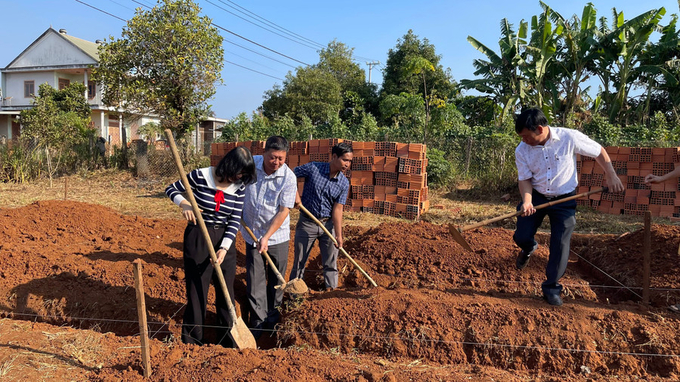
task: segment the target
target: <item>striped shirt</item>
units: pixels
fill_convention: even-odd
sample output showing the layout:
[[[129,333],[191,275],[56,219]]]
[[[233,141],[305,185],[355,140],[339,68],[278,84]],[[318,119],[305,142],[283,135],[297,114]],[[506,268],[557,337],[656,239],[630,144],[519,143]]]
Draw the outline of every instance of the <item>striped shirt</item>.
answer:
[[[573,192],[578,185],[576,166],[576,154],[592,157],[598,157],[601,152],[601,146],[581,132],[572,129],[555,127],[550,127],[550,136],[544,145],[532,146],[522,142],[516,147],[515,154],[519,181],[531,180],[533,188],[540,193],[547,196],[558,196]]]
[[[320,219],[330,218],[334,203],[345,204],[349,190],[349,182],[343,173],[339,172],[335,177],[330,178],[330,163],[320,162],[311,162],[294,168],[294,173],[298,178],[305,177],[305,183],[301,197],[301,204],[305,207],[316,217]]]
[[[208,167],[191,171],[187,176],[189,184],[191,188],[204,221],[208,225],[225,225],[226,229],[220,247],[229,248],[233,242],[239,229],[245,195],[245,185],[238,183],[232,183],[227,189],[223,191],[225,201],[220,204],[218,212],[214,210],[216,206],[215,197],[217,191],[213,167]],[[168,186],[165,191],[166,195],[178,206],[186,198],[182,195],[186,190],[180,179],[178,181]]]
[[[271,175],[267,175],[264,169],[264,160],[262,155],[253,156],[257,174],[257,181],[247,186],[246,190],[243,214],[243,221],[253,232],[259,240],[268,230],[272,220],[279,211],[280,206],[294,208],[297,188],[297,181],[294,173],[285,163]],[[290,216],[288,215],[283,223],[269,239],[268,245],[280,244],[290,240]],[[254,242],[251,237],[242,226],[241,233],[247,243],[253,246]]]

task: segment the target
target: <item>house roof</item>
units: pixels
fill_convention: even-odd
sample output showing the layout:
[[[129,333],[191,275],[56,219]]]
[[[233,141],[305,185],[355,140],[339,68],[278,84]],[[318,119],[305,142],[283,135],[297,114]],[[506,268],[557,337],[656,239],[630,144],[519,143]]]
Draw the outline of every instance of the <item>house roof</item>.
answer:
[[[36,39],[2,70],[9,69],[28,52],[42,41],[48,34],[52,34],[58,36],[63,39],[69,44],[75,47],[88,57],[96,62],[99,62],[98,45],[99,44],[62,33],[57,31],[51,27],[50,27]]]
[[[96,43],[65,34],[59,33],[59,35],[72,43],[96,61],[99,61],[98,48],[98,44]]]

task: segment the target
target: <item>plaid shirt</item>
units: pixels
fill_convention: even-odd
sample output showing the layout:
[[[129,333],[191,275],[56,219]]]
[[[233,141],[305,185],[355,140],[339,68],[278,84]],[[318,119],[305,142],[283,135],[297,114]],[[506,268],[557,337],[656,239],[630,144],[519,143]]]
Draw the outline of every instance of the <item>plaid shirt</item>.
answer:
[[[297,182],[294,172],[284,163],[277,171],[270,175],[265,174],[263,163],[264,159],[261,155],[253,156],[256,166],[257,182],[246,186],[243,214],[242,220],[253,232],[258,239],[266,233],[270,226],[272,219],[279,211],[280,206],[294,208],[297,186]],[[290,215],[285,220],[275,233],[270,238],[268,244],[273,245],[290,241]],[[241,225],[240,231],[246,242],[250,245],[255,244],[250,236]]]
[[[333,207],[334,203],[345,204],[348,195],[349,187],[349,182],[343,173],[339,172],[334,178],[329,178],[330,174],[330,163],[318,162],[311,162],[295,168],[294,173],[298,178],[302,177],[306,178],[305,183],[301,197],[301,203],[317,218],[322,219],[331,217]]]

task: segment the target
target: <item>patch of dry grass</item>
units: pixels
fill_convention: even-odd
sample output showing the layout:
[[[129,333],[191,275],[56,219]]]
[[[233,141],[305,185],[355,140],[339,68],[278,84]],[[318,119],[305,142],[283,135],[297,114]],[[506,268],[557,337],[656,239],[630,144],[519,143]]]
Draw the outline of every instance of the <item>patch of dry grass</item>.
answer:
[[[102,170],[83,176],[71,176],[55,179],[51,189],[47,179],[25,184],[0,183],[0,188],[5,208],[15,208],[41,200],[64,199],[65,191],[67,199],[107,206],[123,214],[136,215],[148,218],[181,219],[179,209],[163,194],[166,186],[177,179],[162,179],[148,180],[136,178],[129,173],[115,170]],[[437,224],[455,224],[460,226],[478,222],[515,211],[519,196],[516,190],[510,192],[508,201],[502,199],[503,193],[494,191],[482,191],[471,189],[441,190],[431,190],[430,195],[431,209],[422,216],[422,220]],[[593,210],[579,208],[577,215],[577,233],[609,233],[618,234],[639,229],[642,225],[642,218],[637,216],[603,214]],[[387,216],[361,213],[344,213],[345,224],[370,228],[385,222],[395,222],[403,220]],[[492,226],[514,229],[515,219],[511,218],[491,225]],[[654,223],[671,224],[670,220],[662,218],[654,218]],[[291,214],[291,221],[294,225],[299,215],[295,209]],[[546,220],[542,229],[548,229],[550,224]]]

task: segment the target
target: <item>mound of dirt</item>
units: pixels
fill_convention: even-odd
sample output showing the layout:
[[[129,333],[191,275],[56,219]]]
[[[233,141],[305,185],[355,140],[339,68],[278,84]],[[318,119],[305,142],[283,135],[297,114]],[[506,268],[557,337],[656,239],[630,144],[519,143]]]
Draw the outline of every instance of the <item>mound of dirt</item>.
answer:
[[[319,251],[314,248],[303,280],[312,289],[306,298],[290,300],[273,338],[265,334],[258,343],[261,348],[284,347],[280,349],[241,352],[216,346],[191,347],[177,342],[185,300],[181,244],[185,222],[125,216],[102,206],[75,202],[49,201],[0,211],[0,314],[2,323],[39,321],[21,332],[15,325],[0,325],[0,365],[18,349],[55,354],[67,364],[63,378],[75,367],[93,380],[140,380],[137,311],[131,262],[142,259],[155,380],[208,380],[226,377],[238,380],[465,380],[469,379],[524,380],[540,376],[557,380],[605,379],[612,375],[656,380],[680,378],[678,357],[667,356],[680,354],[679,315],[668,312],[663,305],[646,309],[630,301],[605,306],[602,293],[590,287],[602,279],[575,257],[563,281],[567,287],[564,307],[552,308],[539,299],[547,258],[546,235],[539,235],[541,246],[527,268],[520,272],[514,269],[515,248],[510,231],[503,229],[477,229],[463,234],[476,252],[466,252],[450,238],[446,227],[423,223],[390,223],[369,230],[346,226],[346,249],[380,286],[367,289],[368,282],[342,255],[339,260],[340,289],[324,293]],[[584,235],[574,239],[576,251],[618,277],[641,267],[635,260],[638,232],[626,237]],[[671,264],[677,251],[676,227],[655,226],[655,259],[653,285],[675,287]],[[244,241],[239,237],[235,243],[239,253],[235,286],[237,308],[247,321],[248,311],[245,296]],[[40,344],[60,330],[76,331],[67,351]],[[86,361],[81,348],[89,344],[90,335],[101,342],[101,363]],[[214,323],[214,291],[210,288],[207,324]],[[288,277],[293,257],[293,245],[289,249]]]
[[[605,274],[605,272],[624,285],[631,287],[633,292],[642,295],[643,275],[643,254],[644,230],[640,230],[619,236],[607,235],[575,235],[572,247],[585,261],[579,262],[580,271],[599,284],[614,286],[621,286]],[[680,302],[680,226],[652,225],[651,234],[651,256],[650,284],[653,289],[650,293],[650,301],[657,306],[663,306]],[[640,299],[628,289],[605,289],[599,292],[602,296],[611,300]]]

